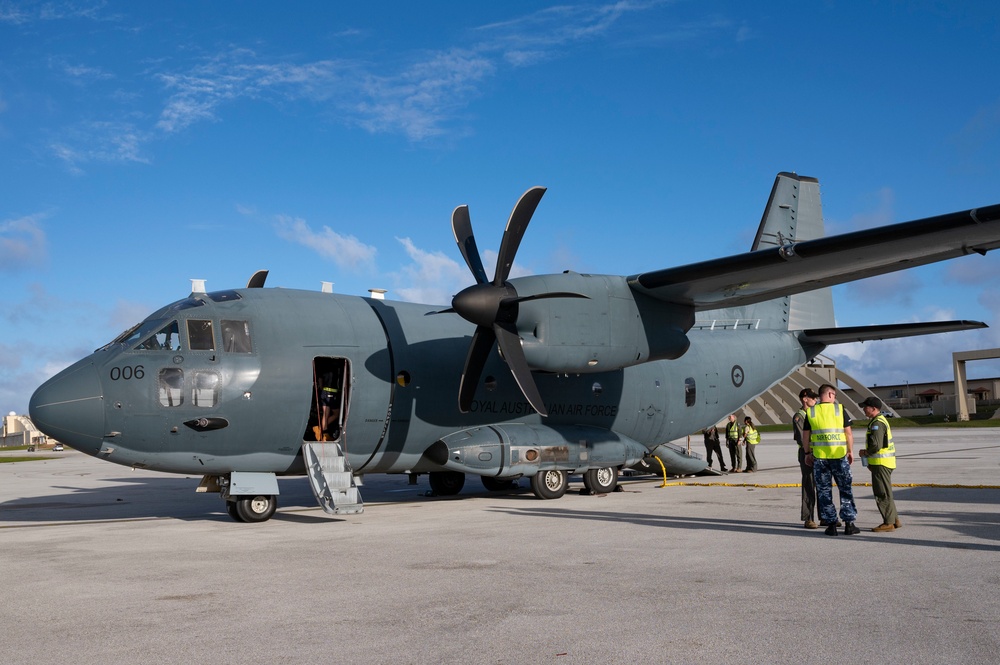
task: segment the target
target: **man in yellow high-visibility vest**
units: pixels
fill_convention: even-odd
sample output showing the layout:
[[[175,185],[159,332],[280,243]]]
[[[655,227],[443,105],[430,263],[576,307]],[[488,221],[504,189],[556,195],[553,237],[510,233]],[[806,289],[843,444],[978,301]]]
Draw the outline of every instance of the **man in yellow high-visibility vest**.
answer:
[[[859,451],[872,474],[872,486],[878,508],[883,518],[883,523],[871,530],[875,532],[890,532],[902,526],[898,516],[892,493],[891,473],[896,466],[895,448],[888,420],[881,414],[882,402],[876,397],[869,397],[859,403],[866,416],[870,418],[866,435],[866,447]]]
[[[842,405],[836,402],[837,389],[833,385],[825,384],[818,389],[819,402],[808,409],[802,436],[806,464],[813,466],[817,497],[819,518],[828,525],[825,534],[837,536],[837,513],[832,496],[832,480],[837,483],[840,500],[840,516],[844,523],[844,535],[854,535],[861,532],[855,524],[857,513],[853,497],[851,466],[853,462],[853,434],[851,430],[851,422]]]

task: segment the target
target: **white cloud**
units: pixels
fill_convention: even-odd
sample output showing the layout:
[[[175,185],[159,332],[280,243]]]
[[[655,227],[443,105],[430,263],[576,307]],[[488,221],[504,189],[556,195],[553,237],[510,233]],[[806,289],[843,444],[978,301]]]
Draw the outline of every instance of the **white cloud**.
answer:
[[[47,240],[45,232],[41,227],[41,222],[46,215],[36,214],[17,219],[0,222],[0,271],[8,271],[19,270],[37,265],[47,259]]]
[[[234,49],[197,65],[187,72],[159,74],[159,79],[171,93],[156,125],[157,129],[169,134],[178,132],[197,122],[216,119],[216,111],[221,105],[243,99],[282,98],[320,100],[327,98],[336,90],[340,75],[338,63],[326,60],[302,64],[260,62],[256,54],[248,49]]]
[[[94,162],[101,163],[138,163],[147,164],[151,161],[143,154],[142,148],[149,138],[147,134],[129,122],[103,122],[92,121],[81,123],[66,131],[61,140],[51,143],[49,147],[53,154],[65,163],[70,172],[77,176],[83,173],[82,165]]]
[[[285,239],[302,245],[314,251],[321,256],[332,261],[338,267],[348,269],[373,268],[377,251],[375,247],[365,244],[354,236],[340,234],[325,225],[320,231],[313,230],[303,219],[280,215],[276,219],[275,229],[279,236]]]
[[[403,301],[433,304],[450,303],[453,296],[459,291],[473,283],[473,279],[467,267],[463,264],[441,252],[430,252],[417,248],[409,238],[397,238],[404,248],[412,263],[403,267],[401,271],[393,276],[397,284],[396,292]]]

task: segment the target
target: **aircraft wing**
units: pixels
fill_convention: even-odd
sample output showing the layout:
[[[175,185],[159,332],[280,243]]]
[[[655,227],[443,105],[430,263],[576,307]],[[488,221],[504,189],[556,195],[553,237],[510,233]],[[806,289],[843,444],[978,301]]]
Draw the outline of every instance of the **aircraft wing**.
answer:
[[[987,251],[1000,247],[1000,204],[840,235],[795,242],[723,258],[630,276],[628,280],[631,289],[664,301],[691,306],[697,311],[751,304],[975,253],[985,255]]]
[[[800,337],[804,343],[819,343],[825,346],[835,344],[870,341],[931,334],[986,328],[986,323],[966,320],[955,320],[923,323],[911,323],[815,329],[802,330]]]

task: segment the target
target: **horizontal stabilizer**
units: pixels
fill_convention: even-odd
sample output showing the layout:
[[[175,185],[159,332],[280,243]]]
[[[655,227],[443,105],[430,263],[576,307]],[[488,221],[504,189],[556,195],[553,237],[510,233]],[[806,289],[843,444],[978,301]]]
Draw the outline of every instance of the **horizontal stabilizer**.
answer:
[[[912,323],[813,329],[802,331],[801,340],[805,343],[816,343],[827,345],[888,339],[978,329],[989,327],[985,323],[976,321],[955,320],[923,323]]]

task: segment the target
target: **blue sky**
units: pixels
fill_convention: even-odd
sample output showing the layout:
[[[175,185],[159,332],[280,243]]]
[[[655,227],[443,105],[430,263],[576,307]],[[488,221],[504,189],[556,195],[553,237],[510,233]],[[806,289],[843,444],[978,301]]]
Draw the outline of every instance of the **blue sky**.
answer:
[[[549,187],[516,258],[520,274],[559,271],[630,274],[734,254],[748,249],[776,172],[787,170],[820,178],[828,233],[846,232],[1000,202],[1000,13],[990,3],[794,2],[445,3],[441,2],[21,2],[0,0],[0,410],[25,412],[31,391],[45,378],[98,347],[157,308],[189,294],[191,278],[206,279],[209,290],[243,286],[255,269],[270,269],[269,286],[314,289],[329,280],[340,293],[364,295],[375,286],[400,299],[444,304],[470,280],[449,229],[454,206],[469,203],[479,244],[490,267],[511,206],[530,185]],[[987,331],[829,348],[827,354],[869,385],[950,379],[952,351],[1000,346],[1000,259],[990,254],[836,288],[837,321],[841,326],[967,317],[992,324]],[[970,377],[998,376],[1000,364],[970,363]]]

